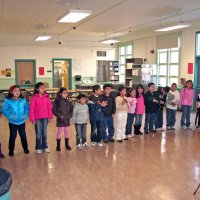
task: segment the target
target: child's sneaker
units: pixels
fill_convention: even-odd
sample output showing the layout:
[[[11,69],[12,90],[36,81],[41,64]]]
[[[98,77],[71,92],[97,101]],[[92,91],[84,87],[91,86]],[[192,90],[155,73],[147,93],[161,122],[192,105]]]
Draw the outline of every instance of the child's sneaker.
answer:
[[[77,148],[80,149],[82,148],[80,143],[79,145],[78,143]]]
[[[42,150],[38,149],[36,151],[37,154],[41,154],[42,152]]]
[[[134,137],[134,134],[130,134],[129,133],[128,138],[130,138]]]
[[[185,129],[192,130],[191,126],[187,127],[185,127],[187,128]]]
[[[186,126],[181,126],[181,130],[182,129],[186,130]]]
[[[90,147],[86,142],[83,144],[81,145],[86,148],[89,147]]]
[[[49,148],[45,148],[47,149],[44,149],[45,154],[46,153],[50,153],[50,152]]]
[[[96,142],[91,142],[91,146],[94,147],[96,146]]]
[[[103,146],[101,142],[97,143],[98,146],[101,147]]]
[[[172,130],[176,130],[175,129],[174,125],[173,127],[171,127]]]
[[[167,127],[167,130],[171,130],[171,127]]]

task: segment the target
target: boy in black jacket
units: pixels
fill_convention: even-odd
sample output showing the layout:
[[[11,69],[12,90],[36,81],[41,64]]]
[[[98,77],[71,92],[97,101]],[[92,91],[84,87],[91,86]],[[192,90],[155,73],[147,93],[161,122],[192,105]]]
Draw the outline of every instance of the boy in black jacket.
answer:
[[[156,125],[156,130],[159,131],[164,131],[163,126],[163,108],[166,102],[167,93],[169,92],[169,88],[167,85],[166,87],[162,87],[159,89],[158,89],[157,93],[159,100],[159,104],[157,114],[156,123],[155,127]]]
[[[153,83],[149,83],[148,86],[148,90],[144,97],[145,105],[145,125],[144,130],[146,135],[147,134],[150,132],[156,132],[155,127],[156,118],[156,114],[158,110],[159,99],[158,96],[155,91],[155,84]]]
[[[102,134],[102,138],[103,142],[107,143],[110,142],[114,142],[115,140],[113,139],[114,135],[114,122],[113,117],[116,111],[116,105],[114,96],[111,95],[111,85],[107,84],[103,85],[104,93],[102,96],[102,101],[106,102],[108,104],[103,108],[104,118],[104,125]],[[107,128],[108,130],[108,136],[107,133]]]

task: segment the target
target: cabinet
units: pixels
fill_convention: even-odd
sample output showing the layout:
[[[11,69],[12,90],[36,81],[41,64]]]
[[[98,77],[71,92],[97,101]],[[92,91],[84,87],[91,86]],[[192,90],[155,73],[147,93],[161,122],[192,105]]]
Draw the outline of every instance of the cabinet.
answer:
[[[111,83],[115,83],[119,82],[119,62],[117,61],[110,61],[109,64],[109,69],[110,67],[109,74],[110,81]]]
[[[141,58],[128,58],[130,59],[126,59],[126,63],[125,76],[125,86],[133,87],[131,86],[135,85],[143,83],[142,82],[142,69],[143,59]]]

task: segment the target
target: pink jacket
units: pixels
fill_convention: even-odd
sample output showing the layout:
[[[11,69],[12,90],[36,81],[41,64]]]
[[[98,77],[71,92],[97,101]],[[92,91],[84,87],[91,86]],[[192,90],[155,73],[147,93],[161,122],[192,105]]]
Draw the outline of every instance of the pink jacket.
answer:
[[[144,99],[143,95],[142,95],[138,97],[137,100],[136,110],[136,114],[144,114],[145,107],[144,103]]]
[[[40,94],[35,94],[32,99],[30,105],[29,117],[31,122],[36,122],[34,121],[38,119],[42,119],[46,118],[51,119],[53,118],[51,102],[50,99],[47,94],[43,94],[43,96],[38,95]]]
[[[136,98],[129,97],[127,98],[128,104],[129,109],[128,107],[128,113],[133,114],[135,113],[137,100]]]
[[[182,105],[191,106],[193,105],[194,94],[194,90],[193,89],[189,89],[185,88],[181,90],[180,95],[180,100],[179,105],[182,106]]]

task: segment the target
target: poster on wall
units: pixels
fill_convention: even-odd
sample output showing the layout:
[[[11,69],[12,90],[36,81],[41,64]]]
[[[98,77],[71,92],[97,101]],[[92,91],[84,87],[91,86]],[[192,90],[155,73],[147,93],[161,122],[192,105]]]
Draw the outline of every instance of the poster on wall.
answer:
[[[188,63],[188,74],[193,74],[193,63]]]
[[[5,76],[7,77],[11,77],[11,68],[6,68],[5,71]]]
[[[44,67],[39,67],[39,75],[44,75]]]

